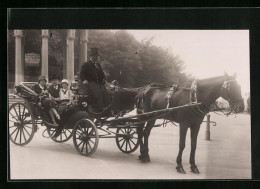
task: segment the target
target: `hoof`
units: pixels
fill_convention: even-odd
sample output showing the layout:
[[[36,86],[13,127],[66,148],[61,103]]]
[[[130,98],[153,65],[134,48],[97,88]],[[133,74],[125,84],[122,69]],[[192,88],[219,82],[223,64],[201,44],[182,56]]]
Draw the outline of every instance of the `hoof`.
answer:
[[[139,159],[142,163],[147,163],[151,161],[149,155],[141,155],[140,154]]]
[[[184,170],[182,165],[178,165],[176,168],[177,172],[182,174],[186,174],[185,170]]]
[[[199,174],[200,173],[196,165],[194,166],[189,167],[191,168],[191,172],[196,173],[194,174]]]

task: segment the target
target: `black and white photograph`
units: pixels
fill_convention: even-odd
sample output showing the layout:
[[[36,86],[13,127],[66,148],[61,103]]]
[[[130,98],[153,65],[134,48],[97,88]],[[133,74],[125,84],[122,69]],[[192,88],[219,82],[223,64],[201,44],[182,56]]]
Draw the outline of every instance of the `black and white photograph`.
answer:
[[[47,28],[37,29],[8,28],[8,38],[8,120],[9,162],[10,180],[29,180],[42,179],[54,180],[58,179],[107,180],[132,180],[243,179],[252,179],[251,148],[250,68],[250,32],[246,29],[136,29],[103,29],[75,28],[59,29]]]

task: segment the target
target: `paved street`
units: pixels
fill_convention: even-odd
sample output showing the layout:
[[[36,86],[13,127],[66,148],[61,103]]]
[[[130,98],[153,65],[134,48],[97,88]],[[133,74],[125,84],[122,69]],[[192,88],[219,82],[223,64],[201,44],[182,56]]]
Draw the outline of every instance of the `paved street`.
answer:
[[[217,121],[217,127],[211,127],[211,141],[205,141],[205,133],[206,123],[202,124],[198,139],[198,143],[196,157],[196,163],[201,173],[197,175],[189,172],[189,159],[190,145],[189,130],[187,136],[186,147],[183,154],[183,164],[187,174],[183,175],[176,172],[176,165],[175,161],[178,151],[178,139],[179,128],[169,123],[166,128],[161,127],[152,129],[150,139],[150,151],[151,163],[143,164],[137,160],[139,153],[139,149],[131,154],[123,154],[117,147],[114,139],[100,139],[98,148],[92,157],[85,157],[80,155],[74,147],[72,139],[64,143],[57,143],[48,138],[42,137],[42,133],[45,127],[41,127],[35,134],[34,138],[28,145],[21,147],[10,143],[11,179],[251,179],[251,142],[250,115],[244,114],[226,117],[217,115],[213,113],[211,115],[212,121]]]

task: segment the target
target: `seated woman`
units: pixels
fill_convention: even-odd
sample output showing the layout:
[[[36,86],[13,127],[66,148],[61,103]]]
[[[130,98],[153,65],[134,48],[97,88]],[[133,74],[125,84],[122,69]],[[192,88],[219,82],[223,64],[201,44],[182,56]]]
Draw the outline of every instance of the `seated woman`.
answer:
[[[66,108],[67,106],[72,104],[72,101],[74,96],[73,92],[69,89],[69,84],[68,80],[64,79],[63,79],[61,83],[62,88],[60,89],[59,94],[60,104],[58,109],[60,116]]]
[[[40,95],[41,102],[43,106],[49,113],[51,117],[52,122],[55,124],[57,124],[56,120],[55,119],[55,115],[58,120],[60,119],[59,113],[58,115],[56,108],[55,110],[55,107],[56,103],[55,102],[47,90],[47,86],[46,85],[47,81],[45,77],[46,76],[40,76],[38,80],[38,84],[33,85],[31,88],[33,91]]]

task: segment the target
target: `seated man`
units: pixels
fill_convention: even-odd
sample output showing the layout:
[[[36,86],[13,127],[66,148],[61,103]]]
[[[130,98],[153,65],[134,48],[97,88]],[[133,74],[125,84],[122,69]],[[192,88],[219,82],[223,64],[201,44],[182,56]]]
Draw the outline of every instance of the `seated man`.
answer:
[[[59,77],[55,76],[53,76],[51,80],[52,84],[49,86],[48,90],[50,94],[55,100],[55,101],[59,101],[60,99],[59,93],[61,88],[61,85],[59,83]]]
[[[55,124],[57,124],[56,120],[55,119],[55,115],[58,120],[60,119],[60,117],[55,108],[55,102],[47,90],[47,86],[46,85],[47,81],[45,77],[46,76],[40,76],[38,80],[38,84],[33,85],[31,88],[33,91],[40,95],[41,102],[43,106],[49,113],[51,117],[52,122]]]

